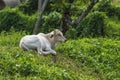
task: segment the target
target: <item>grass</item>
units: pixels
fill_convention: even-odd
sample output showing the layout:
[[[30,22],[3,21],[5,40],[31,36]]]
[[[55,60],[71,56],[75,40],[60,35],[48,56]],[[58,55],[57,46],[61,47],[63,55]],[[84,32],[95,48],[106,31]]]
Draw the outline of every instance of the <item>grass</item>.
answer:
[[[63,52],[66,56],[70,56],[69,57],[77,62],[78,62],[79,65],[83,68],[88,67],[85,69],[92,69],[89,71],[98,75],[99,79],[103,80],[107,80],[120,79],[120,74],[119,76],[120,71],[119,70],[120,66],[119,62],[120,54],[120,42],[119,40],[103,38],[98,38],[96,39],[92,38],[90,39],[86,38],[82,38],[84,39],[72,40],[69,41],[65,44],[63,44],[59,46],[57,50],[60,52]]]
[[[51,55],[45,56],[37,54],[33,53],[35,52],[23,51],[23,50],[19,48],[19,42],[21,38],[30,33],[27,33],[23,31],[15,32],[17,31],[12,30],[9,32],[2,31],[0,34],[0,79],[3,80],[52,80],[119,80],[120,78],[120,60],[119,62],[120,56],[120,40],[119,42],[120,36],[120,20],[119,20],[115,17],[109,17],[107,23],[107,28],[108,32],[106,32],[109,37],[117,36],[118,40],[117,39],[103,38],[86,38],[75,40],[68,40],[67,42],[60,45],[56,48],[57,54],[57,61],[58,62],[54,63],[54,57]],[[32,22],[37,15],[38,14],[36,14],[32,16],[24,15],[24,14],[20,12],[15,9],[12,9],[12,10],[16,12],[17,11],[17,14],[28,19],[28,21]],[[119,3],[115,3],[111,5],[115,5],[116,7],[120,7]],[[11,13],[11,8],[10,10],[9,8],[5,10]]]
[[[108,37],[111,37],[112,39],[108,38],[86,38],[75,40],[68,40],[67,42],[60,45],[56,48],[57,54],[57,61],[58,62],[54,63],[54,57],[51,55],[45,56],[37,54],[33,53],[35,52],[23,51],[23,50],[19,48],[19,42],[22,37],[28,34],[30,34],[23,31],[16,32],[16,31],[12,29],[8,32],[2,31],[0,34],[0,79],[3,80],[30,80],[114,80],[119,80],[120,78],[120,60],[119,62],[120,56],[120,40],[119,42],[120,36],[120,22],[118,18],[114,16],[107,19],[107,30],[106,32]],[[118,39],[113,39],[115,37]]]
[[[9,79],[28,80],[34,79],[37,80],[64,80],[99,80],[99,79],[103,80],[107,80],[120,79],[119,74],[120,73],[119,69],[120,65],[119,66],[120,50],[120,42],[119,40],[103,38],[86,38],[75,40],[70,40],[60,45],[56,48],[57,53],[57,61],[58,62],[54,63],[54,57],[51,55],[45,56],[33,53],[34,52],[24,51],[18,47],[19,41],[25,34],[26,36],[26,32],[18,32],[13,31],[9,32],[2,32],[0,35],[1,39],[0,40],[0,79]]]
[[[10,79],[27,80],[35,79],[36,80],[64,80],[62,79],[69,80],[82,80],[80,79],[89,80],[97,80],[98,78],[97,76],[92,73],[91,74],[92,70],[85,68],[84,69],[80,67],[78,63],[75,62],[75,61],[68,57],[63,54],[59,53],[57,55],[57,61],[55,64],[53,60],[55,58],[51,55],[46,56],[35,54],[33,52],[25,51],[24,51],[18,47],[20,38],[25,35],[27,34],[24,32],[18,32],[12,31],[8,33],[6,32],[2,32],[0,35],[1,39],[0,40],[0,79],[6,79],[4,80]],[[90,71],[87,71],[88,70]]]

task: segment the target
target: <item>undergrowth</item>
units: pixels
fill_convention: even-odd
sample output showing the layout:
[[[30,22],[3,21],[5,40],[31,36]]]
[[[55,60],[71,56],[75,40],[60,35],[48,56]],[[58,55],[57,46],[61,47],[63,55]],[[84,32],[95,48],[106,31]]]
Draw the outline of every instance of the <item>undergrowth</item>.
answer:
[[[120,74],[119,68],[120,70],[120,42],[119,40],[103,38],[94,38],[96,39],[90,38],[92,39],[88,38],[84,38],[82,39],[74,40],[70,40],[68,41],[64,44],[60,45],[57,49],[60,53],[64,53],[64,55],[65,55],[72,59],[73,60],[75,60],[82,68],[86,67],[88,68],[92,68],[93,72],[94,73],[98,74],[99,78],[103,80],[107,80],[120,79],[120,75],[119,72]]]
[[[5,80],[11,79],[28,80],[34,79],[35,80],[83,80],[81,79],[88,80],[97,80],[98,78],[96,74],[95,74],[91,72],[93,71],[88,68],[87,67],[83,69],[84,68],[80,68],[79,64],[78,64],[73,60],[67,57],[63,54],[59,53],[57,55],[57,61],[58,62],[54,63],[54,57],[51,55],[44,56],[39,54],[37,54],[33,52],[27,51],[23,51],[23,50],[19,48],[19,42],[21,38],[25,35],[27,35],[30,33],[22,32],[23,31],[19,32],[12,31],[10,32],[1,32],[0,37],[1,38],[0,41],[0,79]],[[89,72],[87,71],[88,69],[89,71]]]

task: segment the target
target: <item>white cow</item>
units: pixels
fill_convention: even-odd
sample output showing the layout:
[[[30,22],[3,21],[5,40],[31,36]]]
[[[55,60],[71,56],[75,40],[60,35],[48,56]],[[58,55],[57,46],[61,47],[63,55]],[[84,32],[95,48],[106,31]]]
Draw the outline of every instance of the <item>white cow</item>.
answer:
[[[20,42],[19,46],[25,50],[37,50],[37,51],[40,55],[41,53],[46,55],[47,54],[52,53],[50,54],[56,55],[56,51],[54,51],[54,49],[58,44],[58,43],[67,41],[66,40],[66,38],[65,38],[60,30],[57,29],[53,31],[52,32],[47,34],[41,33],[40,33],[37,35],[28,35],[23,37]]]

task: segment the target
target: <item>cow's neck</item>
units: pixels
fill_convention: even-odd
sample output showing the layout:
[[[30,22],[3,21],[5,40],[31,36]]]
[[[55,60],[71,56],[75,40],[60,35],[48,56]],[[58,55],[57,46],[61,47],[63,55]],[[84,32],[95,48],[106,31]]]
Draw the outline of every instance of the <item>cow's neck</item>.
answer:
[[[50,48],[55,49],[56,43],[57,42],[53,39],[50,40],[51,46],[52,47]]]
[[[49,38],[49,36],[46,36],[46,37],[50,43],[51,44],[51,48],[54,49],[55,49],[56,43],[55,39],[53,38]]]

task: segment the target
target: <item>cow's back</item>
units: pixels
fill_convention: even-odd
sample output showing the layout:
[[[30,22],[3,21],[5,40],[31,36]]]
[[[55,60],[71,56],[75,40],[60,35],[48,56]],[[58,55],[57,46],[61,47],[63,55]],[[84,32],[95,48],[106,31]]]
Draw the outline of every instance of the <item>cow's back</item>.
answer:
[[[40,44],[39,41],[38,37],[35,35],[26,35],[28,36],[24,36],[20,41],[20,42],[19,46],[22,48],[26,47],[30,49],[32,48],[36,48],[38,43],[39,44]]]
[[[30,49],[39,49],[37,48],[42,49],[47,50],[45,49],[51,47],[51,45],[49,41],[47,40],[48,39],[41,35],[29,35],[24,37],[20,40],[20,44],[19,45],[21,48],[29,50]]]

